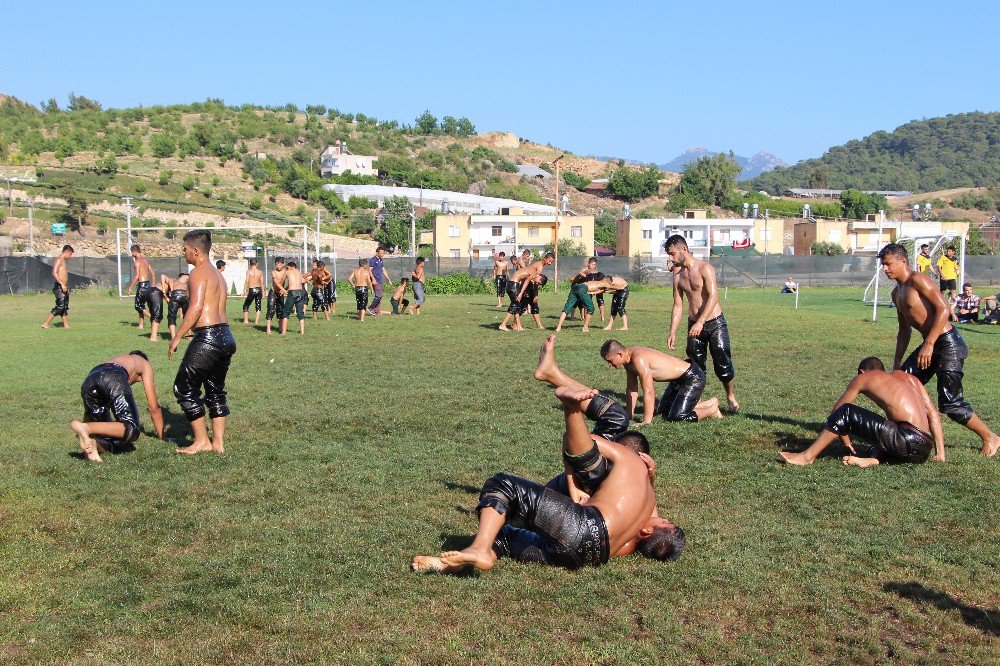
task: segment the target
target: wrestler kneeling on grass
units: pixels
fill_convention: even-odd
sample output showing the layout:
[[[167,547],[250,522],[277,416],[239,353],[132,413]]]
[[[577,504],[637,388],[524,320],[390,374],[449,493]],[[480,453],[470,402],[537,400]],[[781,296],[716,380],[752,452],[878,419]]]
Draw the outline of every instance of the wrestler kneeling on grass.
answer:
[[[785,462],[795,465],[808,465],[815,461],[819,454],[839,437],[852,454],[842,458],[843,463],[850,466],[869,467],[881,463],[922,463],[926,461],[932,449],[936,450],[934,461],[945,461],[945,453],[940,415],[923,386],[917,378],[901,370],[886,373],[882,362],[876,356],[862,359],[858,369],[858,376],[854,378],[836,404],[826,423],[824,430],[809,448],[799,453],[785,452],[780,453]],[[885,411],[887,419],[851,403],[860,394],[864,394]],[[852,442],[851,436],[866,440],[870,445],[864,448]]]
[[[85,409],[83,421],[71,421],[71,428],[77,434],[80,447],[87,460],[102,463],[101,453],[120,453],[131,449],[141,432],[138,411],[130,384],[142,381],[148,407],[158,438],[163,439],[163,417],[156,395],[153,369],[144,352],[136,350],[126,355],[115,357],[96,367],[89,373],[80,390]]]
[[[563,406],[566,429],[563,442],[563,461],[594,491],[583,503],[575,503],[567,496],[540,484],[507,474],[498,474],[484,483],[479,502],[479,528],[472,544],[463,550],[443,552],[438,556],[414,556],[411,566],[413,570],[455,573],[471,567],[489,571],[499,557],[508,557],[521,561],[573,568],[603,565],[609,558],[627,555],[637,551],[647,557],[668,561],[678,558],[683,548],[683,530],[658,516],[652,484],[655,467],[648,457],[641,457],[628,448],[588,433],[581,404],[597,395],[597,391],[560,387],[555,391]],[[514,528],[506,524],[509,515],[523,520],[529,529]]]

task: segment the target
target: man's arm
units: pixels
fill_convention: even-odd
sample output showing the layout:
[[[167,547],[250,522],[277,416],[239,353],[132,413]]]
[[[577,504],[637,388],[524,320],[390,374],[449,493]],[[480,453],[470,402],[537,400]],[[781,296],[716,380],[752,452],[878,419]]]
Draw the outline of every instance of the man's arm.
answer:
[[[904,306],[896,301],[897,292],[898,288],[894,288],[892,295],[892,299],[896,305],[898,325],[897,340],[896,348],[894,353],[893,370],[900,369],[903,358],[909,345],[912,331],[912,327],[904,315]]]
[[[523,280],[521,288],[517,300],[520,301],[523,297],[527,289],[531,282],[532,277],[527,279]]]
[[[142,382],[149,412],[158,438],[163,440],[164,423],[161,409],[158,403],[155,387],[154,376],[154,372],[152,366],[147,361],[148,370],[144,369],[142,373]]]
[[[196,277],[193,273],[189,281],[189,307],[184,313],[182,322],[168,348],[168,358],[172,358],[173,353],[175,352],[180,341],[193,327],[198,321],[205,306],[206,290],[206,281],[200,274]]]
[[[931,310],[930,314],[933,319],[933,324],[930,331],[925,337],[918,356],[918,368],[925,369],[930,366],[934,346],[938,337],[944,333],[944,329],[949,321],[950,310],[941,293],[926,276],[918,274],[913,281],[913,288],[926,299],[930,306]]]
[[[59,283],[64,293],[68,293],[68,277],[65,281],[59,276],[58,271],[60,269],[66,270],[65,264],[66,264],[65,260],[60,256],[53,265],[53,276],[56,282]],[[68,269],[67,271],[67,277],[68,275]]]
[[[673,276],[673,305],[671,315],[671,322],[669,335],[667,343],[669,350],[675,349],[675,344],[676,332],[680,323],[683,311],[683,295],[680,286],[680,281],[679,276],[676,272]]]
[[[244,285],[240,296],[244,297],[248,294],[250,276],[249,271],[245,277]]]
[[[638,397],[638,378],[634,371],[626,366],[626,409],[630,418],[634,415]]]
[[[646,363],[642,360],[634,361],[638,374],[638,378],[641,382],[643,397],[643,419],[639,425],[645,425],[651,423],[653,419],[655,407],[655,386],[651,371]]]
[[[139,273],[139,263],[135,260],[133,260],[132,275],[133,276],[125,292],[126,295],[130,294],[131,291],[138,281]]]
[[[927,415],[935,445],[935,451],[934,460],[943,463],[946,459],[941,419],[937,408],[933,403],[926,389],[920,383],[915,377],[911,379],[915,385],[919,387],[919,391],[922,397],[924,407]]]
[[[717,283],[714,268],[706,262],[701,265],[701,273],[704,283],[704,289],[706,297],[702,305],[700,313],[696,320],[691,326],[689,330],[689,337],[696,337],[701,334],[703,326],[718,305]]]
[[[392,285],[394,283],[393,282],[383,264],[382,271],[383,275],[388,284]]]

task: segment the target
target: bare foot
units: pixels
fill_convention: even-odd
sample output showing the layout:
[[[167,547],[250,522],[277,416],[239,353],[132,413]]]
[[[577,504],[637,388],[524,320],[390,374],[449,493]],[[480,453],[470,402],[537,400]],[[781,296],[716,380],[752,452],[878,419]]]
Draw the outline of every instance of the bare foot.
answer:
[[[609,324],[609,325],[603,328],[603,330],[612,330],[612,325]]]
[[[570,387],[558,387],[555,392],[556,397],[565,402],[581,403],[596,396],[599,392],[596,388],[586,388],[582,389]]]
[[[581,332],[589,332],[590,329],[585,327],[581,329]]]
[[[708,414],[707,418],[719,419],[723,419],[724,416],[719,407],[717,399],[713,410]]]
[[[211,442],[207,440],[200,442],[197,441],[191,445],[185,448],[179,448],[174,452],[181,454],[193,455],[199,453],[213,451],[213,447]]]
[[[97,462],[103,462],[100,456],[97,445],[90,436],[89,430],[85,424],[75,420],[71,422],[71,429],[77,434],[80,448],[88,461]]]
[[[740,405],[734,396],[728,396],[727,400],[730,412],[736,412],[740,409]]]
[[[538,362],[534,374],[534,378],[539,381],[549,382],[556,365],[554,358],[554,348],[556,337],[554,334],[550,334],[542,344]]]
[[[43,329],[47,329],[49,328],[49,324],[47,324],[43,323],[42,326]]]
[[[483,571],[489,571],[496,561],[496,557],[492,550],[484,551],[479,551],[475,550],[470,547],[460,551],[452,551],[442,552],[440,558],[441,562],[450,570],[460,570],[471,564],[474,567]]]
[[[627,331],[629,330],[627,326],[617,329],[617,330],[622,331]]]
[[[561,326],[558,326],[554,329],[556,333],[561,332]]]
[[[806,459],[804,453],[788,452],[779,452],[779,455],[783,458],[785,463],[804,467],[812,463]]]
[[[871,467],[879,464],[878,458],[863,458],[855,456],[843,456],[842,461],[845,466],[855,466],[861,468]]]
[[[982,454],[987,457],[994,457],[1000,449],[1000,436],[993,434],[988,442],[983,445]]]
[[[213,441],[212,449],[216,454],[221,455],[225,452],[224,446],[222,443],[216,444]]]
[[[510,330],[507,326],[503,325],[500,325],[499,328],[500,331],[509,332]]]
[[[446,569],[446,565],[441,561],[440,557],[415,555],[411,561],[410,570],[416,572],[441,572]]]

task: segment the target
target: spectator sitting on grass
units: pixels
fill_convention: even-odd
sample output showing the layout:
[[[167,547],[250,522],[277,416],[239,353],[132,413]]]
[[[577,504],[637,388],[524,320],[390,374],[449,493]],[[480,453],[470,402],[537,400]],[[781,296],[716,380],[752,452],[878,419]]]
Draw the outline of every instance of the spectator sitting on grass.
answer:
[[[955,302],[952,308],[952,315],[955,321],[961,323],[978,322],[981,302],[981,298],[972,292],[972,285],[969,283],[965,283],[961,294],[955,298]]]
[[[1000,302],[1000,294],[983,298],[981,304],[983,318],[981,321],[985,324],[1000,324],[1000,308],[998,308],[998,302]]]
[[[799,285],[791,278],[793,277],[788,277],[785,282],[783,288],[780,293],[785,294],[797,293]]]

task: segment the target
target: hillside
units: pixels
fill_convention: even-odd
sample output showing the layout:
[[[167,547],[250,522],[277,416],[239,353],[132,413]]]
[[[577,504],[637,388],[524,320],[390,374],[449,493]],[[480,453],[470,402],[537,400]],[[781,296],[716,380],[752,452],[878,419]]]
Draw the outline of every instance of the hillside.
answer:
[[[920,192],[960,188],[1000,185],[1000,113],[974,112],[908,122],[891,132],[879,131],[864,138],[831,148],[820,158],[807,160],[763,174],[749,183],[752,188],[777,194],[789,187],[826,187],[838,189],[855,188],[865,190],[898,190]]]
[[[739,177],[740,181],[749,180],[776,168],[788,166],[782,159],[766,151],[759,151],[749,158],[738,155],[733,155],[735,162],[742,168]],[[714,151],[701,147],[694,147],[686,150],[680,155],[668,162],[657,166],[662,170],[672,172],[682,172],[686,165],[703,157],[719,154],[723,151]]]

